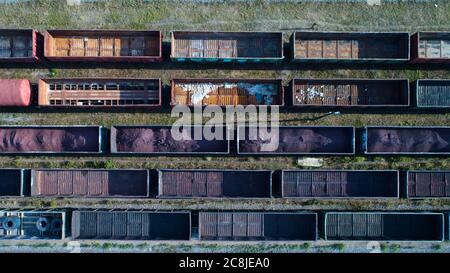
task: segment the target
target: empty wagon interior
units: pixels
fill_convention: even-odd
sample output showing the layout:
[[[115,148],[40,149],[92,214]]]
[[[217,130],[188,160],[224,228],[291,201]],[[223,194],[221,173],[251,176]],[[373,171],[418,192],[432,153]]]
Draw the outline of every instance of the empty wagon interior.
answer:
[[[282,33],[237,32],[172,32],[172,57],[179,58],[267,58],[282,58]]]
[[[366,153],[437,153],[450,153],[450,128],[416,127],[417,128],[385,127],[367,127],[366,148]]]
[[[33,57],[33,34],[32,30],[0,30],[0,58],[14,58]]]
[[[326,80],[294,79],[293,90],[293,105],[305,106],[309,105],[314,106],[409,106],[409,89],[407,80],[346,80],[332,79]]]
[[[42,79],[39,85],[39,105],[50,106],[144,106],[157,106],[161,104],[160,87],[160,83],[158,79],[150,79],[146,80],[140,79]]]
[[[407,184],[408,198],[443,198],[450,197],[450,172],[444,171],[408,171],[407,178]]]
[[[282,105],[283,101],[281,80],[227,80],[210,79],[206,80],[173,80],[172,87],[172,104],[193,105],[218,105],[222,106],[231,105]]]
[[[295,32],[295,58],[302,59],[352,59],[356,60],[361,59],[408,59],[409,55],[409,35],[406,33],[347,33]]]
[[[419,57],[424,58],[450,58],[450,33],[425,32],[419,32],[418,53]]]
[[[0,169],[0,197],[3,196],[20,196],[22,193],[22,183],[23,177],[22,170],[20,169]]]
[[[249,127],[239,127],[238,140],[238,152],[245,154],[257,153],[258,154],[306,154],[310,153],[315,154],[350,154],[354,153],[354,127],[313,127],[291,126],[281,127],[277,130],[270,129],[266,130],[259,129],[256,127],[251,126]]]
[[[204,171],[200,170],[160,170],[159,196],[164,197],[237,197],[252,198],[267,198],[271,197],[271,171],[233,171],[211,170]]]
[[[321,198],[334,197],[373,198],[371,197],[398,197],[398,173],[395,171],[283,171],[282,187],[283,191],[283,197]]]
[[[441,214],[415,213],[384,213],[327,213],[325,226],[326,232],[326,239],[331,240],[376,240],[411,241],[415,240],[420,241],[441,241],[443,238],[443,218]]]
[[[72,214],[72,237],[76,239],[100,239],[123,240],[189,240],[191,231],[190,228],[190,213],[162,212],[130,211],[74,211]]]
[[[48,32],[46,48],[46,56],[53,57],[140,57],[144,56],[155,57],[159,57],[161,53],[160,50],[160,34],[156,31],[98,31],[50,30]]]
[[[316,240],[317,222],[316,214],[310,213],[280,213],[248,212],[199,212],[199,234],[201,240]]]
[[[416,101],[418,107],[450,107],[450,80],[418,80],[416,87]]]
[[[146,197],[148,194],[148,174],[146,170],[52,170],[41,169],[43,170],[32,170],[32,175],[31,196],[52,196],[56,197],[61,196],[98,197]]]

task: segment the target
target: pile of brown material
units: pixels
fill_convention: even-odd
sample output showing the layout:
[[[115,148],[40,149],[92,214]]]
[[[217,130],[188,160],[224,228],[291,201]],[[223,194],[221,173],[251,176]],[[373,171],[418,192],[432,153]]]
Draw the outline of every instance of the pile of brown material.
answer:
[[[242,152],[248,153],[259,152],[294,153],[305,153],[314,152],[327,146],[333,143],[333,140],[311,129],[279,129],[279,135],[275,134],[268,140],[262,140],[258,135],[258,140],[250,140],[251,139],[255,139],[247,137],[248,140],[241,141],[239,148],[241,153]]]
[[[173,139],[169,128],[152,129],[150,128],[123,128],[118,130],[116,140],[117,151],[122,152],[190,152],[197,151],[201,146],[187,134],[185,130],[183,132],[183,139],[179,141]]]
[[[81,152],[98,150],[98,134],[94,134],[92,131],[72,128],[58,129],[30,128],[5,128],[0,130],[0,152],[65,152],[69,151],[74,152]]]
[[[450,151],[449,141],[449,137],[443,137],[438,129],[433,130],[429,129],[393,129],[371,128],[368,129],[367,144],[367,151],[370,152],[445,152]]]

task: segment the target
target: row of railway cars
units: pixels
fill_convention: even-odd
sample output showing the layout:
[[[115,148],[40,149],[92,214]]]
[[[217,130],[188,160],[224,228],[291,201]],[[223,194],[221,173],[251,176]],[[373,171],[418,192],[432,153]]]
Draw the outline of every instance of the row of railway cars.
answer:
[[[284,87],[281,79],[172,79],[171,84],[171,105],[203,106],[212,105],[226,106],[233,105],[274,105],[281,106],[288,105],[300,108],[320,107],[325,108],[359,108],[363,107],[374,108],[405,108],[411,106],[423,109],[434,108],[450,108],[450,80],[423,79],[410,83],[405,79],[293,79],[290,86],[290,101],[284,98]],[[145,107],[154,108],[162,106],[162,87],[160,79],[107,78],[70,78],[64,79],[48,78],[39,80],[37,96],[32,84],[26,79],[6,79],[0,80],[0,106],[24,106],[37,105],[41,107],[85,107],[89,108],[102,107]]]
[[[34,154],[32,155],[71,154],[156,155],[221,155],[232,154],[252,156],[275,155],[352,155],[358,153],[369,155],[448,155],[450,151],[450,127],[438,126],[365,126],[359,134],[360,143],[356,146],[356,138],[355,127],[349,126],[284,126],[262,129],[253,125],[247,126],[237,126],[236,130],[230,126],[218,125],[189,125],[178,128],[164,125],[124,125],[114,126],[108,131],[101,126],[74,126],[6,125],[0,127],[0,155]]]
[[[101,62],[157,62],[163,60],[162,35],[160,31],[106,30],[48,30],[41,33],[31,29],[0,29],[0,62],[35,62],[43,59],[53,62],[90,61]],[[296,62],[336,62],[431,63],[448,63],[450,59],[450,32],[418,32],[410,36],[409,32],[337,32],[295,31],[291,37],[291,61]],[[239,62],[278,62],[284,59],[283,32],[217,32],[195,31],[171,31],[170,57],[174,61]]]
[[[127,210],[123,211],[113,210],[106,211],[98,210],[89,210],[59,211],[55,210],[43,211],[36,210],[32,211],[2,210],[0,214],[0,239],[49,239],[60,240],[68,238],[75,240],[189,240],[193,239],[209,241],[221,240],[232,241],[246,241],[255,240],[274,241],[278,240],[289,241],[314,241],[320,238],[328,240],[427,241],[442,241],[449,235],[448,220],[449,214],[428,212],[320,212],[298,211],[292,212],[272,211],[268,212],[198,211],[194,212],[182,211],[139,211]]]
[[[345,198],[354,199],[396,199],[402,197],[410,199],[450,198],[450,171],[434,171],[413,170],[402,172],[394,170],[243,170],[217,169],[162,169],[155,171],[143,169],[0,169],[0,197],[65,197],[88,198],[208,198],[292,198],[315,199]]]

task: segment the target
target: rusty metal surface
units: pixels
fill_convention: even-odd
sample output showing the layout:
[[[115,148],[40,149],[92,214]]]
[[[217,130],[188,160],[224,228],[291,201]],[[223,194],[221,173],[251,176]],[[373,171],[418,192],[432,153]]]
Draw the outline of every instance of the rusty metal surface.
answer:
[[[446,171],[407,171],[407,186],[408,198],[446,198],[450,197],[450,172]]]
[[[37,34],[35,30],[29,29],[0,29],[0,62],[34,62],[38,60],[36,45],[37,43]]]
[[[248,58],[254,59],[279,58],[283,58],[282,39],[282,32],[212,32],[190,31],[174,31],[171,38],[172,44],[171,58],[194,58],[199,59],[203,58],[216,59],[225,59]]]
[[[318,171],[288,170],[282,170],[282,197],[319,198],[399,198],[399,176],[398,171],[354,171],[330,170]]]
[[[78,170],[66,169],[33,169],[31,172],[31,196],[45,196],[58,197],[62,196],[75,197],[148,197],[149,189],[149,179],[148,170],[128,170],[124,169],[116,170],[102,170],[82,169]]]
[[[421,31],[414,33],[411,37],[411,63],[436,63],[434,64],[449,63],[450,61],[450,32],[443,32]]]
[[[54,61],[133,61],[137,62],[162,61],[162,36],[160,31],[142,31],[120,30],[49,30],[44,33],[44,56],[48,59]]]
[[[311,106],[348,107],[386,107],[390,106],[394,107],[405,106],[409,106],[410,102],[409,87],[408,80],[404,79],[392,80],[348,79],[294,79],[292,84],[293,88],[293,105],[302,107]]]
[[[159,170],[159,197],[168,198],[191,198],[195,197],[214,198],[226,197],[227,198],[271,198],[271,171],[235,170],[222,170],[218,169],[214,170],[168,170]]]
[[[340,61],[338,60],[369,61],[409,61],[409,34],[405,32],[400,32],[396,33],[392,32],[335,32],[303,32],[299,31],[294,33],[294,46],[294,60],[320,60],[324,61],[329,60]]]
[[[38,105],[43,106],[86,107],[118,107],[161,106],[162,101],[161,94],[161,83],[160,79],[143,79],[121,78],[79,78],[57,79],[41,79],[39,82],[39,94]]]
[[[197,105],[218,105],[222,106],[231,105],[284,105],[283,98],[284,92],[281,79],[173,79],[171,91],[172,95],[171,105],[177,105],[179,104],[192,106]]]

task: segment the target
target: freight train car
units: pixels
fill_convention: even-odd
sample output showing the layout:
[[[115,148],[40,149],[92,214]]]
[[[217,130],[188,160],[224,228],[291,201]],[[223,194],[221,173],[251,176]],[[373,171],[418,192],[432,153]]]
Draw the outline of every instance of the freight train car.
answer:
[[[22,169],[0,169],[0,197],[6,197],[12,196],[16,197],[25,195],[25,189],[24,189],[29,182],[28,177],[26,174],[26,170]]]
[[[399,198],[399,172],[391,170],[316,170],[283,170],[281,174],[281,187],[282,197],[287,198],[312,198],[316,199],[333,198]]]
[[[226,126],[206,126],[198,125],[183,127],[176,135],[172,135],[171,126],[150,125],[144,126],[113,126],[111,129],[111,153],[116,154],[176,154],[180,155],[201,154],[228,154],[230,149],[228,134],[228,130]],[[205,137],[204,133],[210,133],[217,134],[218,138],[210,140]]]
[[[270,198],[272,194],[272,171],[260,170],[228,170],[218,169],[202,170],[168,169],[158,170],[159,176],[159,197],[164,198]]]
[[[30,106],[32,98],[32,94],[30,82],[26,79],[0,79],[0,107],[7,106]]]
[[[292,84],[292,98],[293,106],[300,107],[391,107],[407,107],[410,103],[409,87],[408,80],[404,79],[397,79],[393,80],[385,79],[378,79],[374,80],[370,79],[293,79]]]
[[[150,179],[148,170],[126,169],[111,170],[101,169],[33,169],[31,172],[31,196],[42,197],[79,197],[83,198],[88,197],[127,197],[140,198],[149,196],[149,187]]]
[[[0,239],[30,239],[35,240],[39,239],[52,240],[63,240],[66,236],[66,214],[64,211],[42,210],[34,210],[30,211],[24,210],[0,210]]]
[[[291,37],[291,43],[293,55],[291,59],[295,62],[347,62],[356,63],[369,62],[398,63],[407,62],[409,59],[409,33],[405,32],[323,32],[301,31],[295,31]]]
[[[283,43],[282,32],[213,32],[191,31],[173,31],[171,34],[171,59],[175,61],[203,61],[216,62],[220,61],[225,62],[277,62],[283,60]]]
[[[174,212],[152,211],[72,211],[72,239],[91,240],[190,240],[191,236],[191,216],[190,212]]]
[[[413,199],[434,198],[450,198],[450,171],[407,171],[407,176],[406,180],[407,186],[407,198]]]
[[[417,127],[407,126],[368,126],[364,128],[363,137],[363,148],[366,154],[433,154],[437,155],[450,153],[450,127],[424,126]]]
[[[306,154],[327,155],[342,155],[346,154],[350,155],[355,153],[355,132],[354,127],[346,126],[279,126],[278,130],[273,129],[265,130],[260,129],[254,126],[238,126],[237,139],[237,148],[238,154],[251,155],[293,155]]]
[[[417,32],[411,36],[411,63],[436,63],[434,64],[449,63],[450,61],[450,32]]]
[[[162,35],[160,31],[142,31],[120,30],[49,30],[44,33],[44,56],[51,61],[79,61],[110,62],[151,62],[162,61]]]
[[[26,126],[18,125],[16,126],[9,125],[5,126],[0,126],[0,154],[73,154],[102,153],[102,126],[46,126],[32,125]]]
[[[162,102],[161,95],[161,83],[160,79],[143,79],[121,78],[78,78],[58,79],[52,78],[50,79],[41,79],[39,82],[39,94],[38,105],[43,106],[82,107],[160,107]]]
[[[31,29],[0,29],[0,62],[34,62],[38,61],[39,55],[37,50],[37,46],[38,34],[35,30]]]
[[[444,237],[444,217],[442,213],[421,213],[399,212],[329,212],[325,214],[324,229],[325,240],[366,240],[399,241],[443,241]]]
[[[199,212],[199,236],[200,240],[224,240],[228,241],[243,240],[263,240],[267,241],[278,240],[294,241],[299,240],[303,241],[308,240],[313,241],[317,239],[317,214],[308,212]]]
[[[281,79],[173,79],[172,82],[171,95],[172,93],[171,105],[187,105],[191,106],[204,105],[217,105],[221,106],[234,105],[284,105],[284,91]]]
[[[419,108],[450,108],[450,80],[423,79],[421,79],[416,81],[413,85],[413,94],[415,101],[415,106]]]

